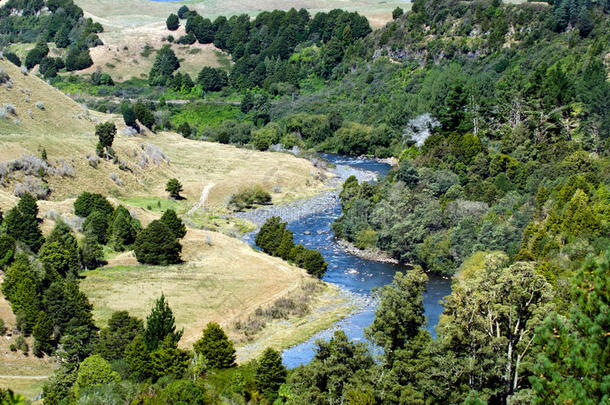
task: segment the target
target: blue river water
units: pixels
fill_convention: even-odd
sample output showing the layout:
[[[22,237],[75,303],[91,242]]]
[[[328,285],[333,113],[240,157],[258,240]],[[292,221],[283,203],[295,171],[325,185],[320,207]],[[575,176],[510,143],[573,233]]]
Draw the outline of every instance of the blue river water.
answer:
[[[373,289],[389,284],[397,271],[408,271],[404,266],[363,259],[349,253],[339,246],[331,229],[332,222],[342,214],[338,198],[338,191],[327,195],[323,209],[295,218],[287,217],[288,228],[293,232],[295,243],[300,243],[307,247],[320,251],[329,265],[323,280],[338,286],[351,295],[359,308],[353,313],[336,324],[333,328],[320,332],[308,340],[283,352],[283,362],[289,369],[310,362],[315,353],[317,339],[329,339],[335,330],[340,329],[344,330],[348,337],[356,341],[364,340],[364,329],[373,321],[376,302],[372,295]],[[427,329],[435,338],[436,334],[434,328],[438,322],[443,309],[440,301],[451,292],[450,280],[430,275],[424,298],[424,307],[427,320]],[[326,159],[337,166],[339,177],[344,177],[352,173],[365,173],[372,177],[376,174],[378,178],[385,176],[392,167],[388,164],[368,159],[352,158],[334,155],[323,155]],[[253,245],[253,234],[246,239]]]

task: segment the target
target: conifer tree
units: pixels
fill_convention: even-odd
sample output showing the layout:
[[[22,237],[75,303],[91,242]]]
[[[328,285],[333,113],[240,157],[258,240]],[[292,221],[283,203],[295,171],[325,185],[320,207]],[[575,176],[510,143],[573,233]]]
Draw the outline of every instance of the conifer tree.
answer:
[[[272,348],[267,348],[260,357],[257,363],[255,373],[255,384],[267,398],[271,403],[276,397],[280,386],[286,381],[287,371],[285,367],[282,363],[282,359],[280,353],[276,350]]]
[[[170,375],[179,378],[183,376],[191,360],[191,355],[188,351],[177,348],[177,342],[173,339],[171,335],[167,335],[160,343],[158,348],[153,352],[151,354],[151,363],[153,376],[156,380],[161,377]]]
[[[26,193],[21,197],[19,202],[16,207],[12,208],[8,213],[3,222],[3,226],[7,235],[11,236],[16,240],[24,243],[34,252],[38,252],[44,241],[37,217],[38,213],[38,209],[36,201],[31,194]]]
[[[179,341],[183,333],[183,330],[176,331],[175,319],[173,313],[166,300],[163,294],[156,300],[155,304],[147,318],[146,323],[146,327],[143,334],[143,338],[149,351],[153,352],[168,335],[176,343]]]
[[[54,346],[52,339],[53,333],[53,323],[49,316],[44,311],[40,311],[36,320],[36,322],[33,328],[32,334],[35,340],[33,350],[34,355],[40,357],[44,354],[53,354]]]
[[[186,235],[186,228],[184,224],[180,218],[176,214],[174,210],[168,208],[164,213],[160,219],[161,223],[162,222],[172,231],[176,238],[181,239]]]
[[[180,263],[180,254],[182,247],[173,232],[162,221],[155,220],[150,223],[148,227],[139,232],[134,243],[134,250],[137,260],[141,263],[164,265]]]
[[[139,382],[148,378],[152,375],[152,362],[150,353],[143,339],[142,335],[137,335],[127,346],[125,350],[124,357],[125,360],[130,366],[132,374]]]
[[[212,368],[220,369],[234,367],[236,358],[234,346],[218,323],[210,322],[203,331],[202,337],[192,346],[196,353],[203,356],[207,365]]]

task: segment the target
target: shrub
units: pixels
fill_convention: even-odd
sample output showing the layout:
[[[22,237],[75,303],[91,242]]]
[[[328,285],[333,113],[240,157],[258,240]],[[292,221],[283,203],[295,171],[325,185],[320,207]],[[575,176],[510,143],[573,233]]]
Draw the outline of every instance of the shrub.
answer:
[[[6,83],[10,81],[10,76],[6,71],[5,69],[0,67],[0,84]]]
[[[19,335],[15,341],[15,345],[17,349],[22,351],[23,353],[27,355],[29,351],[29,347],[23,335]]]
[[[11,52],[8,52],[4,53],[4,57],[5,57],[16,66],[21,67],[22,63],[20,59],[15,53]]]
[[[2,336],[6,333],[7,329],[7,328],[3,319],[0,318],[0,336]]]
[[[37,101],[35,104],[37,108],[41,109],[39,110],[43,110],[45,109],[44,104],[42,101]]]
[[[254,187],[244,190],[231,196],[229,204],[239,210],[246,208],[251,208],[255,204],[266,204],[271,202],[271,195],[260,186],[254,186]]]
[[[184,224],[180,218],[176,214],[174,210],[168,208],[164,213],[160,219],[160,221],[164,223],[173,233],[179,239],[184,237],[186,233],[186,228]]]

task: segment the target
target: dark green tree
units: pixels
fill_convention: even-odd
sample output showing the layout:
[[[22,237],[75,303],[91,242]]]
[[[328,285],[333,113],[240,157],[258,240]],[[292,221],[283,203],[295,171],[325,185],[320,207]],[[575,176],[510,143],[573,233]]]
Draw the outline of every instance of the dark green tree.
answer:
[[[0,270],[11,263],[15,255],[16,249],[16,242],[14,238],[6,234],[0,234]]]
[[[179,19],[177,15],[172,13],[167,17],[166,24],[168,30],[173,31],[177,30],[179,26]]]
[[[396,7],[392,12],[392,18],[395,20],[402,16],[404,14],[404,10],[402,8],[398,7]]]
[[[36,322],[33,328],[32,334],[35,340],[33,350],[34,355],[40,357],[44,354],[50,355],[54,352],[53,331],[53,323],[51,319],[44,311],[40,311],[37,317]]]
[[[104,213],[105,216],[109,217],[113,213],[114,209],[107,199],[100,194],[95,193],[83,192],[77,198],[74,203],[74,211],[75,215],[86,218],[94,211],[98,211]]]
[[[141,228],[139,221],[133,218],[127,209],[120,205],[113,214],[110,226],[110,243],[115,251],[123,251],[131,247],[135,241],[137,234]]]
[[[96,235],[91,234],[85,234],[85,238],[81,239],[79,249],[80,259],[82,264],[85,269],[94,269],[98,267],[103,264],[104,255],[102,246],[98,243]]]
[[[254,98],[252,92],[248,91],[247,91],[244,96],[240,104],[240,110],[245,114],[246,114],[251,111],[254,106]]]
[[[162,222],[172,231],[176,238],[181,239],[186,235],[186,227],[180,218],[176,214],[174,210],[168,208],[164,213],[160,219],[161,223]]]
[[[181,199],[180,193],[183,189],[181,183],[175,178],[171,178],[173,179],[168,180],[165,190],[169,193],[171,198],[174,199]]]
[[[170,383],[159,393],[158,398],[162,403],[168,403],[198,405],[204,405],[206,402],[205,392],[203,388],[194,381],[185,379],[177,380]]]
[[[121,111],[125,125],[132,127],[134,127],[137,125],[136,120],[136,116],[134,111],[130,104],[126,102],[125,102],[121,104]]]
[[[203,357],[208,367],[217,369],[234,367],[236,358],[234,346],[218,323],[210,322],[203,331],[202,337],[193,345],[194,351]]]
[[[191,126],[185,121],[178,127],[178,131],[183,137],[187,138],[191,136],[192,132]]]
[[[172,76],[175,70],[177,70],[180,66],[179,62],[174,52],[169,45],[164,45],[157,53],[153,66],[149,74],[149,83],[152,85],[165,85]]]
[[[99,338],[95,348],[95,352],[100,354],[104,358],[109,361],[122,359],[127,347],[136,337],[144,332],[143,321],[135,317],[130,316],[127,311],[115,311],[112,315],[108,322],[108,326],[100,331]]]
[[[462,83],[460,81],[456,81],[451,87],[445,99],[444,108],[443,108],[439,118],[440,123],[443,130],[449,132],[455,131],[464,132],[468,130],[470,122],[466,122],[466,107],[468,99],[468,94]]]
[[[69,38],[70,28],[68,24],[64,24],[56,33],[54,39],[55,44],[59,48],[66,48],[69,46],[70,42]]]
[[[147,318],[146,323],[146,327],[143,334],[144,341],[150,352],[155,350],[164,339],[168,336],[177,344],[183,334],[183,330],[176,331],[175,320],[173,313],[166,300],[163,294],[156,300],[155,304]]]
[[[6,234],[12,237],[16,240],[22,242],[26,245],[34,252],[38,252],[44,241],[39,225],[39,221],[37,217],[38,213],[38,207],[36,201],[31,194],[26,193],[20,199],[19,203],[7,213],[6,217],[3,221],[3,226]]]
[[[319,278],[323,277],[325,273],[327,268],[327,264],[324,259],[321,253],[316,250],[311,249],[307,249],[304,253],[303,258],[303,262],[301,266],[310,274],[314,276]]]
[[[190,12],[189,8],[185,5],[182,5],[178,10],[177,14],[180,19],[183,19],[188,18],[188,15]]]
[[[287,372],[286,368],[282,363],[282,359],[280,353],[276,350],[272,348],[267,348],[258,360],[255,371],[255,383],[257,387],[265,396],[270,402],[274,401],[280,386],[286,381]]]
[[[107,155],[112,145],[117,130],[115,124],[112,122],[107,122],[100,124],[96,125],[95,129],[95,133],[99,140],[99,142],[106,151]]]
[[[134,250],[137,260],[141,263],[161,265],[181,263],[180,254],[182,247],[172,231],[162,221],[156,220],[150,223],[148,227],[139,232],[136,238],[134,246]]]
[[[407,347],[409,341],[417,335],[426,320],[424,314],[423,297],[428,279],[421,268],[417,267],[405,273],[397,272],[392,283],[386,286],[378,291],[379,302],[373,323],[366,331],[367,335],[378,345],[383,348],[388,363],[392,363],[394,351]]]
[[[168,334],[159,344],[158,348],[153,352],[151,354],[151,359],[152,373],[155,380],[165,376],[173,376],[178,379],[183,376],[187,369],[191,359],[191,353],[177,347],[177,342]]]
[[[401,181],[405,183],[408,187],[412,188],[419,183],[419,175],[417,169],[412,165],[411,161],[406,159],[401,161],[399,165],[398,169],[396,173],[396,179]]]
[[[30,333],[36,322],[41,305],[41,300],[39,292],[39,284],[35,273],[26,255],[20,255],[16,259],[6,271],[2,285],[2,292],[9,302],[14,313],[21,316],[20,328],[24,334]]]
[[[228,78],[226,73],[223,69],[217,68],[208,67],[206,66],[200,71],[197,79],[197,83],[201,85],[204,91],[219,91],[228,84]]]
[[[87,217],[83,224],[83,229],[85,234],[89,234],[95,236],[97,242],[103,245],[107,243],[108,237],[108,218],[103,212],[95,210]]]
[[[147,128],[153,129],[155,123],[155,119],[153,114],[151,110],[144,103],[138,102],[133,107],[137,120],[143,125]]]

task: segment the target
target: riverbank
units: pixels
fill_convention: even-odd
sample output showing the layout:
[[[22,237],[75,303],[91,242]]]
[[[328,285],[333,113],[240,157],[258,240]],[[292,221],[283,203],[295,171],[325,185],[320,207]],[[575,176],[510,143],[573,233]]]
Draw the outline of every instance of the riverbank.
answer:
[[[399,264],[398,260],[390,256],[389,254],[378,249],[372,249],[368,248],[363,250],[359,248],[347,241],[342,239],[336,239],[337,245],[341,248],[347,253],[351,254],[365,260],[374,261],[384,263]]]

